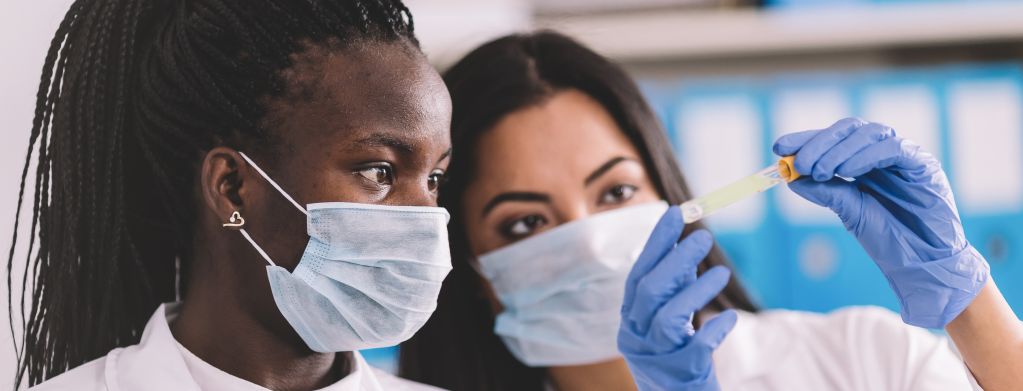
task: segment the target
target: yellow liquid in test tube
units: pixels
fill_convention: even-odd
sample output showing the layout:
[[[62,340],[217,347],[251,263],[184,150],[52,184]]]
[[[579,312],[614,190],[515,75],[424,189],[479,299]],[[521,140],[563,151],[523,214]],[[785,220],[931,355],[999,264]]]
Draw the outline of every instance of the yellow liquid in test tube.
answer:
[[[769,189],[781,183],[790,182],[800,176],[792,167],[792,156],[781,159],[778,164],[767,167],[758,172],[723,187],[703,196],[685,202],[680,205],[681,213],[686,224],[692,223],[717,212],[739,201]]]

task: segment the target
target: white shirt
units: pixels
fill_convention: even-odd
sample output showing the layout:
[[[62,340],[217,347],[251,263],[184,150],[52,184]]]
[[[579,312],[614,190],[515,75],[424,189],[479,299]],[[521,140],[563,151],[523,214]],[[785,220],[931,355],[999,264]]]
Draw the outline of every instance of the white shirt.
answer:
[[[826,314],[781,310],[765,311],[757,314],[740,312],[736,325],[713,355],[717,377],[722,390],[784,390],[788,391],[811,390],[872,390],[883,391],[972,390],[970,377],[961,359],[953,352],[947,339],[924,330],[904,324],[897,315],[885,309],[874,307],[848,307]]]
[[[174,391],[220,390],[229,391],[266,391],[267,389],[226,373],[195,356],[176,341],[170,331],[169,323],[177,314],[178,304],[166,304],[160,306],[147,323],[139,344],[113,350],[106,356],[84,364],[32,388],[32,391],[67,390],[96,391],[129,391],[133,390]],[[441,389],[399,378],[369,366],[358,352],[353,352],[355,367],[347,376],[320,391],[436,391]]]

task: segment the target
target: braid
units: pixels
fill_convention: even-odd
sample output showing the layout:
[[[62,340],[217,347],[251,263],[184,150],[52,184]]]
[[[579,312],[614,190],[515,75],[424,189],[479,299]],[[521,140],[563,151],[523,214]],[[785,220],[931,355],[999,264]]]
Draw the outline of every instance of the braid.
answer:
[[[48,199],[49,177],[49,133],[48,133],[57,98],[61,90],[61,86],[67,61],[64,55],[66,35],[76,21],[80,5],[76,2],[71,7],[60,24],[47,52],[37,96],[36,108],[20,185],[14,225],[14,230],[7,268],[9,325],[14,338],[14,324],[12,271],[16,251],[21,210],[24,200],[24,192],[34,147],[38,143],[38,163],[35,175],[34,202],[26,264],[32,264],[32,250],[36,243],[36,235],[40,219],[47,214],[48,204],[43,201]],[[26,267],[22,279],[23,294],[20,309],[21,328],[24,332],[20,346],[15,345],[16,355],[20,367],[14,384],[20,384],[25,370],[27,340],[33,327],[28,321],[25,315],[25,305],[24,288],[27,286],[30,270],[34,281],[38,273],[38,262],[31,267]],[[29,318],[35,318],[38,306],[37,300],[33,300]],[[44,232],[38,230],[39,242],[45,241]]]
[[[188,270],[196,210],[191,194],[196,170],[204,151],[219,145],[261,149],[272,140],[265,124],[265,105],[269,99],[285,99],[286,85],[280,74],[291,66],[293,55],[312,45],[326,45],[333,51],[361,41],[405,41],[417,47],[410,11],[400,0],[209,0],[179,1],[149,0],[77,0],[70,7],[50,44],[42,72],[18,198],[18,207],[7,267],[9,323],[11,334],[16,334],[13,267],[18,251],[26,251],[26,267],[21,278],[22,298],[17,311],[23,335],[15,345],[17,358],[16,387],[26,380],[32,386],[118,347],[138,342],[146,320],[159,303],[175,299],[176,261],[180,259],[182,272]],[[26,249],[18,247],[20,215],[28,183],[33,182],[32,214]],[[28,177],[31,165],[35,164],[34,178]]]

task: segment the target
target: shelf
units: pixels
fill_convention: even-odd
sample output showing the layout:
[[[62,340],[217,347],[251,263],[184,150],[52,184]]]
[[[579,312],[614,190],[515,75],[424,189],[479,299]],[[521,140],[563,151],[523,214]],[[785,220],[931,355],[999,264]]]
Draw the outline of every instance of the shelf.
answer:
[[[555,17],[537,20],[535,24],[572,35],[606,56],[620,60],[709,59],[834,51],[879,49],[977,43],[1023,41],[1023,2],[892,4],[887,5],[785,10],[674,10],[638,13]]]

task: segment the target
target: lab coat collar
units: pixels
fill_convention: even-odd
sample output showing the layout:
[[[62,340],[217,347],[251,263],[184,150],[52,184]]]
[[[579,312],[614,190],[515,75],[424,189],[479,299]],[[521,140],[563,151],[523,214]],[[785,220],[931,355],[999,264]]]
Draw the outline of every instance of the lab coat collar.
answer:
[[[104,373],[105,382],[109,391],[151,390],[202,391],[194,379],[173,336],[168,323],[175,318],[180,307],[180,303],[161,304],[148,321],[139,344],[113,350],[107,355]],[[329,389],[341,388],[350,389],[380,390],[381,386],[374,377],[371,369],[358,352],[353,352],[354,367],[352,372],[338,383],[327,388]]]
[[[139,344],[112,351],[107,357],[105,374],[107,387],[111,391],[153,389],[154,385],[160,389],[167,390],[201,391],[193,379],[177,347],[168,325],[168,315],[175,316],[179,306],[178,303],[161,304],[148,321]]]

